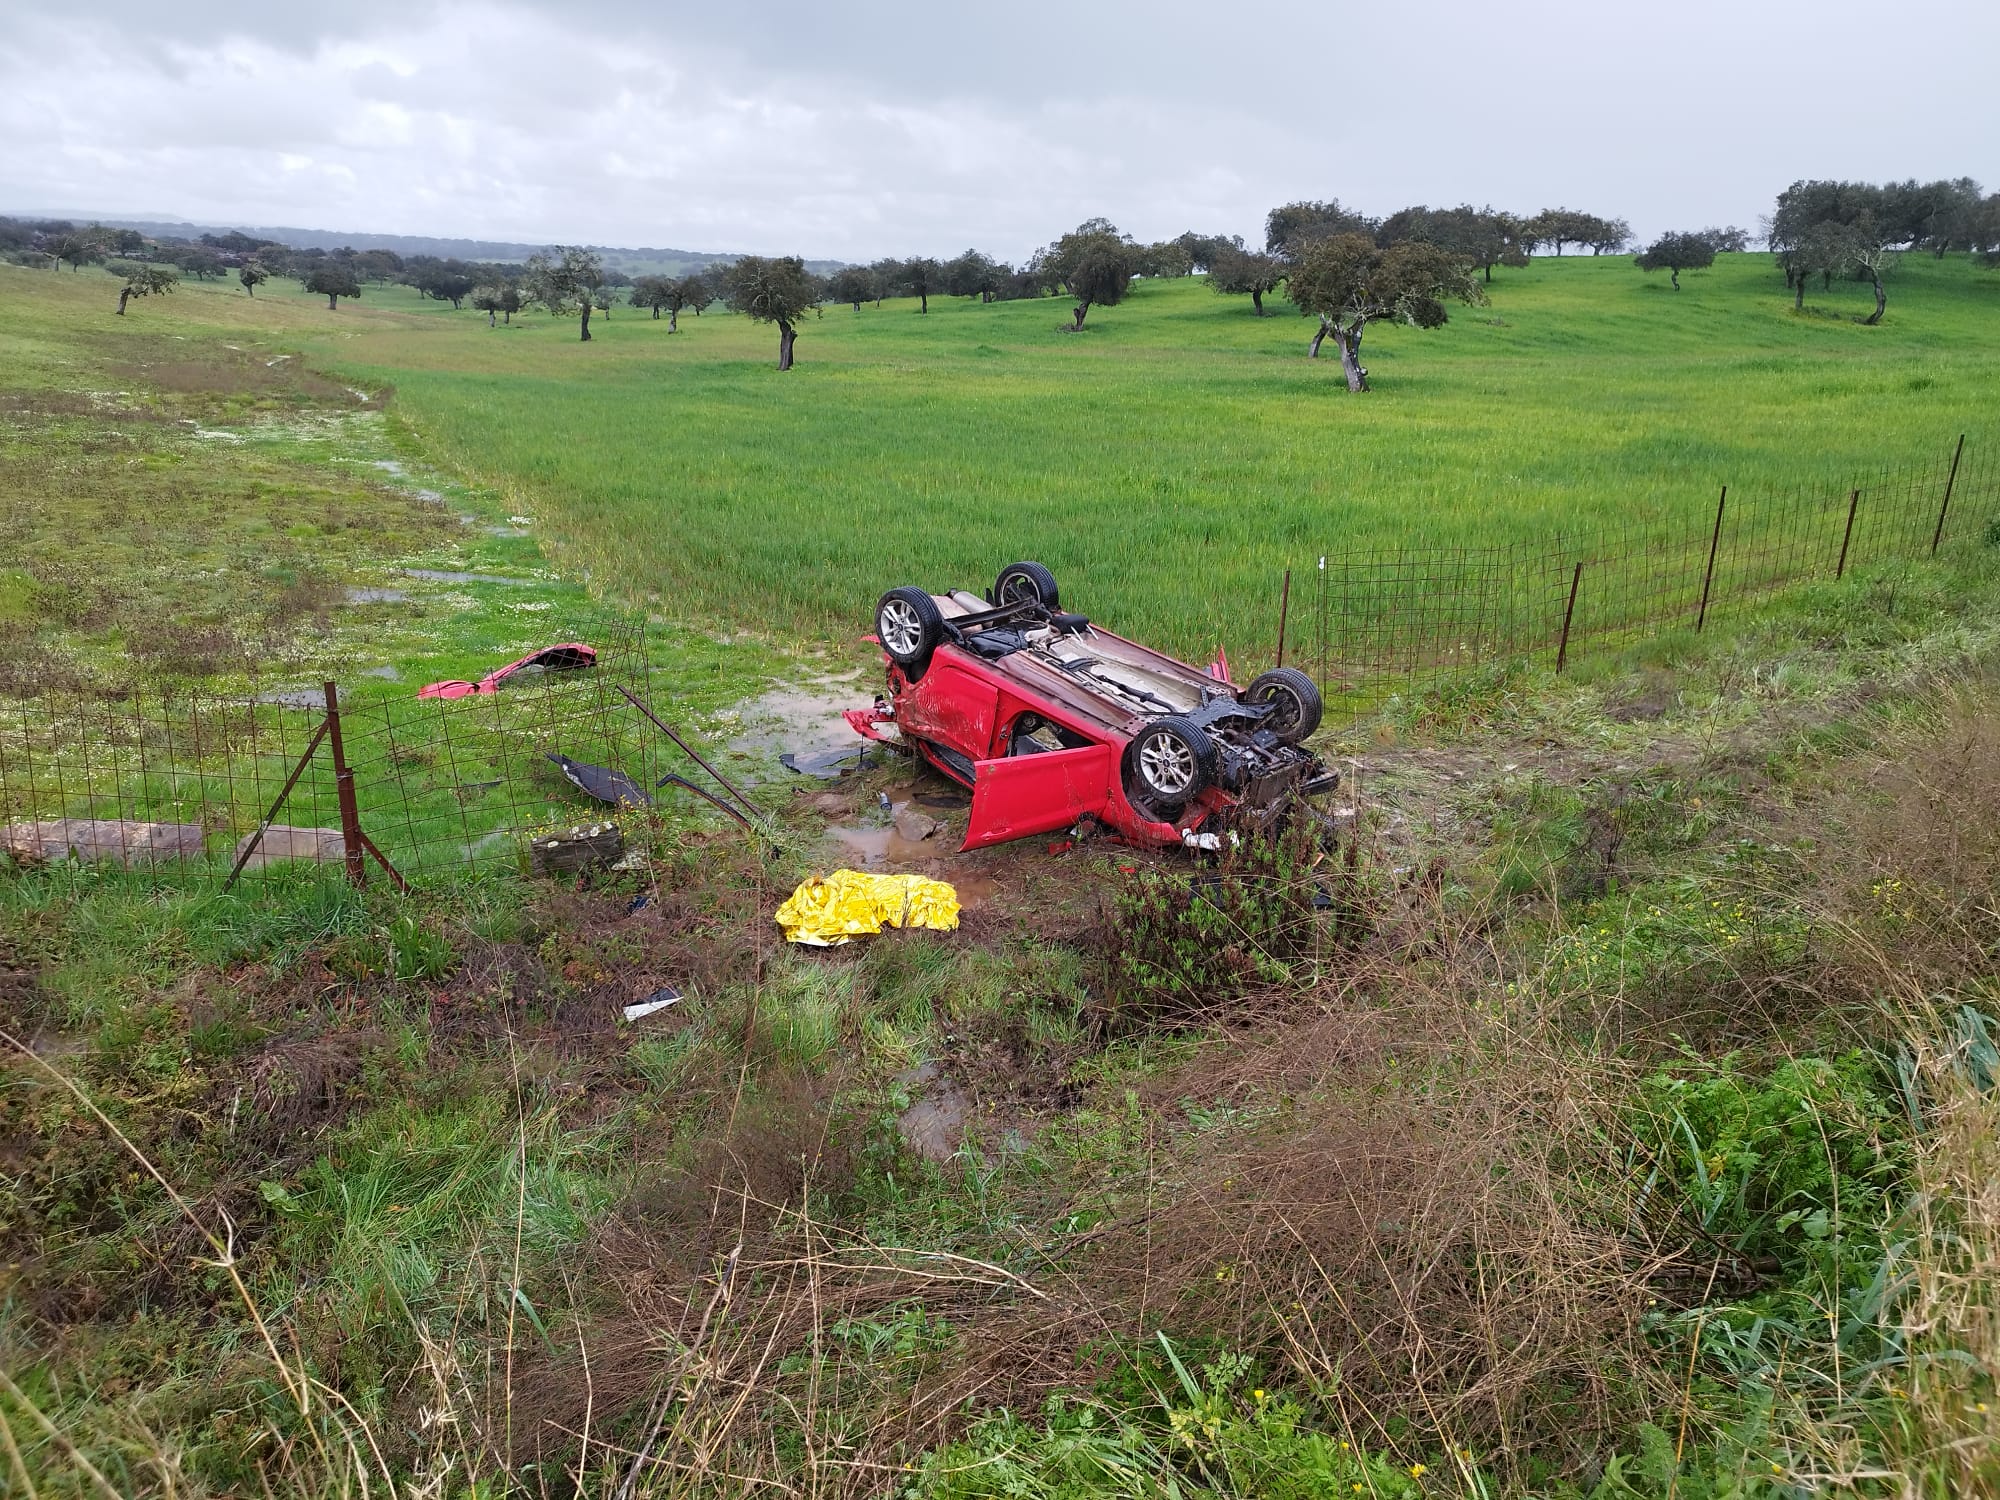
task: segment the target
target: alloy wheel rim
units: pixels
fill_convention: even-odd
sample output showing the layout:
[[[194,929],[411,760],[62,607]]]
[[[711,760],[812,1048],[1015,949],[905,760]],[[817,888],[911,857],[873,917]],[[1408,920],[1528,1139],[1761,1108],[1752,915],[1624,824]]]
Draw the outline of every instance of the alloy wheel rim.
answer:
[[[1191,749],[1175,736],[1163,734],[1150,738],[1140,749],[1140,762],[1148,783],[1158,792],[1169,795],[1184,793],[1193,783],[1195,771],[1194,759]]]
[[[891,600],[882,606],[878,622],[883,640],[892,653],[901,656],[912,656],[919,648],[922,638],[922,625],[913,607],[904,600]]]

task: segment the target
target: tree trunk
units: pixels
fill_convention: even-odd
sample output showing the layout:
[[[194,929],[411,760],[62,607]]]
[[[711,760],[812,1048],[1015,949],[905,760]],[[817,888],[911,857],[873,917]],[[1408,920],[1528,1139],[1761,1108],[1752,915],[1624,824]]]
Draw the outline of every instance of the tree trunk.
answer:
[[[927,295],[927,290],[920,290],[919,294],[920,298],[920,314],[927,315],[928,308]]]
[[[1672,289],[1677,291],[1681,288],[1678,279],[1678,267],[1670,267],[1670,277]]]
[[[652,307],[652,319],[657,321],[660,317],[661,307],[656,303]]]
[[[328,293],[328,306],[329,310],[337,311],[337,294]]]
[[[117,314],[123,316],[126,311],[126,306],[131,293],[130,288],[121,288],[117,310]]]
[[[1074,320],[1071,331],[1080,331],[1084,324],[1089,305],[1086,301],[1073,307],[1073,316]]]
[[[1490,284],[1492,280],[1493,265],[1489,261],[1484,268],[1484,278],[1486,282]]]
[[[1253,287],[1251,293],[1253,304],[1254,315],[1261,318],[1264,314],[1262,302],[1262,291]]]
[[[1359,351],[1364,326],[1358,323],[1346,331],[1336,327],[1333,334],[1340,356],[1349,391],[1353,393],[1362,393],[1368,390],[1365,372],[1360,363]]]
[[[678,332],[677,322],[679,308],[670,309],[668,334],[673,334]],[[656,308],[655,313],[655,318],[659,314]]]
[[[489,328],[496,326],[497,320],[497,309],[489,309]]]
[[[789,322],[780,320],[779,324],[780,332],[780,342],[778,370],[787,371],[793,367],[796,332],[794,325]]]
[[[580,341],[590,341],[592,336],[589,327],[592,309],[587,301],[581,308],[580,333]]]
[[[1873,313],[1863,321],[1863,326],[1874,326],[1879,324],[1883,317],[1886,306],[1886,299],[1880,273],[1872,273],[1872,282],[1876,305]]]
[[[1806,288],[1806,278],[1802,272],[1795,280],[1795,296],[1794,309],[1796,313],[1802,311],[1804,292]]]
[[[852,311],[857,314],[861,311],[861,301],[857,299],[852,302]]]
[[[1308,353],[1309,358],[1317,358],[1322,344],[1329,330],[1329,325],[1322,319],[1312,339]]]
[[[507,326],[511,326],[511,309],[504,310],[503,319],[503,323]]]

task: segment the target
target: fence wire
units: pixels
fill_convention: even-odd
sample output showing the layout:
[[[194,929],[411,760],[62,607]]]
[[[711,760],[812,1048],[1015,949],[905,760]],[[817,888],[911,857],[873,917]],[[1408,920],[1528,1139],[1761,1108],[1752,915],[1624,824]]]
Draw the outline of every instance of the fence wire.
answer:
[[[1726,490],[1669,529],[1656,520],[1503,546],[1323,555],[1306,576],[1317,584],[1309,593],[1292,584],[1292,599],[1313,611],[1301,652],[1327,700],[1327,722],[1358,726],[1401,700],[1448,688],[1473,668],[1536,661],[1561,668],[1581,653],[1683,630],[1698,633],[1783,589],[1814,580],[1840,581],[1863,569],[1960,553],[1991,543],[2000,524],[2000,474],[1991,449],[1962,440],[1932,461],[1880,470],[1841,490],[1760,495]]]
[[[147,873],[157,882],[222,881],[245,855],[245,879],[305,864],[341,866],[347,851],[323,686],[238,683],[115,687],[69,684],[0,699],[0,859],[27,866],[65,857]],[[623,687],[650,704],[655,684],[640,626],[601,646],[593,670],[526,676],[497,692],[456,699],[420,699],[411,690],[338,693],[339,727],[360,830],[407,879],[490,860],[520,861],[534,832],[609,813],[578,794],[551,755],[618,770],[649,789],[667,769],[668,744],[619,691]],[[272,827],[258,830],[286,791]]]

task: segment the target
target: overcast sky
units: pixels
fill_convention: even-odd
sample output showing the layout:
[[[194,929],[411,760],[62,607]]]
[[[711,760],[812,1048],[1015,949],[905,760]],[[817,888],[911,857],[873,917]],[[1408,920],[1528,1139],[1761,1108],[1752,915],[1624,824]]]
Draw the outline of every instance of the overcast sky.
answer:
[[[1487,202],[1525,212],[1560,204],[1628,218],[1640,232],[1755,220],[1794,177],[2000,176],[2000,4],[1949,0],[1893,14],[1853,0],[1804,7],[1710,0],[1642,7],[1597,0],[1266,5],[1123,0],[1050,8],[860,0],[527,0],[365,0],[311,5],[275,0],[5,0],[0,5],[0,207],[380,232],[867,258],[980,248],[1014,261],[1084,218],[1101,213],[1144,240],[1192,229],[1260,238],[1264,210],[1290,198],[1331,196],[1379,215],[1409,203]]]

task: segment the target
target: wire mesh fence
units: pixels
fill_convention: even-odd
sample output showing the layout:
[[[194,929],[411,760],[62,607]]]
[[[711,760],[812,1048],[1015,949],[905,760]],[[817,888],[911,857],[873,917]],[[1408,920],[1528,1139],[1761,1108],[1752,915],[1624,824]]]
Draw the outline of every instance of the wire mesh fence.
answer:
[[[2000,467],[1991,448],[1961,440],[1931,461],[1882,470],[1840,490],[1756,495],[1720,490],[1712,506],[1670,525],[1657,520],[1493,548],[1430,549],[1324,556],[1291,597],[1308,612],[1292,661],[1313,672],[1328,703],[1328,722],[1360,724],[1400,699],[1445,687],[1473,667],[1540,661],[1561,670],[1580,652],[1682,630],[1697,632],[1783,589],[1812,580],[1837,581],[1887,563],[1952,555],[1991,542],[2000,520]]]
[[[363,860],[389,878],[412,879],[485,861],[521,861],[535,832],[605,814],[572,785],[554,756],[622,771],[639,789],[651,788],[667,768],[672,747],[619,690],[650,704],[655,686],[641,626],[601,647],[591,670],[521,673],[498,691],[453,699],[419,698],[408,689],[329,690],[328,685],[184,684],[118,689],[71,685],[0,699],[0,858],[25,866],[65,858],[141,872],[158,883],[223,882],[306,865],[352,870]]]

